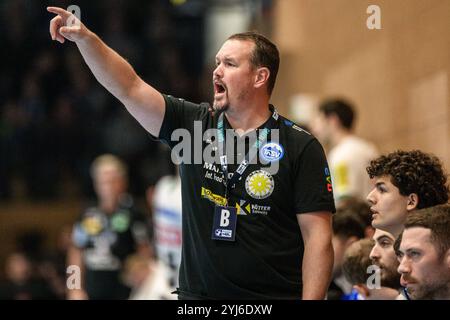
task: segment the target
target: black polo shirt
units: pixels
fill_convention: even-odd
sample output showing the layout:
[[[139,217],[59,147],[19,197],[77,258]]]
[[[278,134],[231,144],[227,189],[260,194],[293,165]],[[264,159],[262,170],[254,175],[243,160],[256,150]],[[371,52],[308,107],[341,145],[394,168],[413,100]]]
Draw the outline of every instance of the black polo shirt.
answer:
[[[179,151],[180,141],[191,146],[190,161],[180,164],[180,173],[182,181],[183,220],[183,245],[178,294],[180,298],[231,299],[300,299],[302,289],[301,270],[304,247],[296,215],[316,211],[335,211],[328,167],[323,148],[313,136],[290,121],[280,116],[276,120],[272,129],[279,129],[278,149],[283,151],[272,158],[279,162],[277,172],[271,175],[261,161],[249,165],[229,195],[228,205],[236,207],[238,211],[235,242],[212,240],[211,235],[215,205],[224,205],[225,187],[220,163],[201,162],[196,165],[193,160],[207,147],[213,143],[204,132],[217,128],[218,115],[211,115],[206,104],[196,104],[164,95],[166,110],[159,138],[173,149]],[[228,166],[229,172],[235,172],[240,162]],[[172,133],[183,138],[172,142]],[[180,154],[184,156],[189,155],[184,149]],[[192,139],[187,139],[186,132],[191,134]],[[230,127],[225,118],[225,129]]]
[[[109,214],[96,207],[86,208],[74,226],[72,236],[73,244],[82,251],[84,267],[85,272],[84,277],[85,289],[90,299],[94,300],[103,299],[128,299],[131,289],[124,285],[121,278],[123,269],[123,265],[128,257],[137,253],[138,245],[150,243],[150,234],[144,216],[132,207],[122,205],[114,212]]]

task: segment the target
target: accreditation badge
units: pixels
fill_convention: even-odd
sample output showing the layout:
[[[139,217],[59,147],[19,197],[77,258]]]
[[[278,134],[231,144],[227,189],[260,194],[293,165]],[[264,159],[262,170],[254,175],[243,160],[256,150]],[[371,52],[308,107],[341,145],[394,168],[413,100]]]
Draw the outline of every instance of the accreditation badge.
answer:
[[[231,241],[235,241],[236,226],[237,218],[237,211],[235,207],[228,207],[216,206],[215,208],[213,224],[212,235],[212,239],[215,240]]]

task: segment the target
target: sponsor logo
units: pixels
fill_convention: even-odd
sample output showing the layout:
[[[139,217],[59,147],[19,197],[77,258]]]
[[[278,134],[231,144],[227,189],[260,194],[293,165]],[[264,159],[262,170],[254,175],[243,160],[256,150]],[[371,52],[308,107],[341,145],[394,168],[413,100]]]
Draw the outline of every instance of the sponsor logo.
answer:
[[[270,206],[265,206],[254,204],[252,204],[251,207],[252,214],[256,214],[267,215],[271,208]]]
[[[226,198],[223,197],[219,195],[215,194],[210,190],[203,187],[202,186],[201,193],[201,197],[207,199],[215,204],[219,206],[226,206],[227,202]]]
[[[251,203],[245,200],[239,200],[239,203],[236,203],[235,207],[236,207],[238,216],[239,215],[253,215],[257,214],[262,215],[267,215],[271,209],[271,207],[269,206],[264,206],[255,204],[251,204]]]
[[[232,236],[232,230],[222,229],[216,229],[215,231],[215,235],[218,237],[227,238],[231,238]]]
[[[213,164],[205,162],[203,166],[204,169],[206,170],[205,175],[204,177],[207,179],[213,180],[220,183],[223,183],[224,174],[220,171],[219,170],[217,166]]]
[[[330,172],[328,168],[325,168],[325,173],[327,185],[327,190],[328,192],[332,192],[333,190],[332,186],[332,182]]]
[[[236,203],[237,214],[240,215],[246,215],[251,214],[251,204],[244,200],[240,200],[239,203]]]
[[[219,171],[218,167],[214,164],[206,162],[205,161],[203,168],[207,170],[215,172],[215,173],[219,173]]]
[[[267,172],[263,170],[257,170],[249,174],[245,182],[245,187],[247,192],[252,198],[259,199],[264,199],[270,196],[274,189],[274,180],[272,176]]]
[[[111,226],[114,231],[121,232],[119,233],[124,232],[129,228],[130,222],[129,214],[126,212],[119,212],[115,214],[114,214],[111,220]]]
[[[280,160],[283,156],[284,155],[284,151],[281,145],[277,143],[273,142],[269,142],[271,143],[266,143],[260,150],[260,156],[264,161],[269,162]]]
[[[102,219],[97,216],[92,216],[84,218],[81,224],[83,228],[87,233],[88,234],[92,236],[99,234],[103,229],[103,225],[101,220]]]

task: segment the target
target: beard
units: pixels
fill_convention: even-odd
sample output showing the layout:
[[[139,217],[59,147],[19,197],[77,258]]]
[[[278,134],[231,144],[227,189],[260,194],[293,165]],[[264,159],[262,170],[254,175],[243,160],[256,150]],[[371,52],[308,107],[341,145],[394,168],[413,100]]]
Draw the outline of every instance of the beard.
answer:
[[[446,299],[450,299],[450,285],[448,281],[443,281],[442,279],[438,282],[423,284],[418,285],[417,283],[415,288],[408,288],[407,292],[410,297],[414,300],[423,300]]]
[[[223,104],[223,105],[218,103],[214,100],[212,107],[213,111],[217,114],[219,114],[228,110],[230,106],[229,103]]]
[[[400,288],[400,279],[401,275],[398,273],[396,269],[395,270],[387,269],[383,267],[381,270],[381,284],[382,286],[396,289]]]
[[[383,264],[378,261],[379,260],[372,259],[372,263],[380,268],[381,282],[381,286],[386,287],[393,288],[397,289],[401,287],[400,281],[401,275],[397,272],[397,268],[398,266],[399,265],[388,268]]]

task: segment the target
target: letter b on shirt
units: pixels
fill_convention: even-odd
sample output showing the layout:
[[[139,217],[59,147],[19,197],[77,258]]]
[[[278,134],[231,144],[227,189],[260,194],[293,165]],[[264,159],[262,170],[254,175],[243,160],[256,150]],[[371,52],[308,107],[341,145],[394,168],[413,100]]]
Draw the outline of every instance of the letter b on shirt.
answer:
[[[230,215],[230,211],[226,209],[222,209],[221,211],[220,222],[220,227],[227,227],[230,223],[230,219],[229,221]]]

